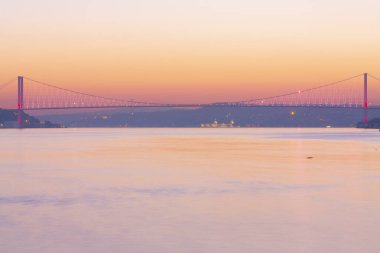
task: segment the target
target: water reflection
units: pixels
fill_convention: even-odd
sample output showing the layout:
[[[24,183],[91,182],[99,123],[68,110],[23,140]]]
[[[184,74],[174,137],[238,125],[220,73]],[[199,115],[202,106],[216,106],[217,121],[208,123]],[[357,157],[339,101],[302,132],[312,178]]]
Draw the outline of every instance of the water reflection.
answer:
[[[379,134],[375,131],[340,129],[170,129],[61,129],[49,130],[1,131],[0,162],[0,252],[170,252],[323,252],[378,252],[380,247],[378,240],[380,203]]]

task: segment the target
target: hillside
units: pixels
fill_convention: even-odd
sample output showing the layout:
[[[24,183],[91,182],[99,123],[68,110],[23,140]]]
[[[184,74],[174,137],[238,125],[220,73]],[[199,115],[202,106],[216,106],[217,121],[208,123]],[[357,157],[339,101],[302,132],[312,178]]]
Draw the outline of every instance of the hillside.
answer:
[[[10,110],[0,109],[0,128],[17,128],[19,127],[18,122],[18,112],[14,110]],[[38,119],[25,113],[23,115],[23,128],[56,128],[60,126],[58,124],[54,124],[48,121],[41,121]]]
[[[228,124],[233,120],[234,126],[247,127],[324,127],[328,126],[335,127],[356,127],[357,123],[363,119],[363,112],[361,109],[347,108],[302,108],[288,107],[236,108],[211,108],[189,109],[176,109],[163,111],[137,112],[130,111],[118,112],[103,111],[87,113],[63,115],[51,115],[39,116],[39,118],[64,125],[68,127],[198,127],[212,123],[216,121],[221,124],[224,123]],[[372,110],[370,116],[372,118],[380,117],[380,110]]]
[[[380,129],[380,118],[375,118],[370,120],[369,119],[368,123],[361,122],[358,124],[358,128],[368,128],[373,129],[371,128]]]

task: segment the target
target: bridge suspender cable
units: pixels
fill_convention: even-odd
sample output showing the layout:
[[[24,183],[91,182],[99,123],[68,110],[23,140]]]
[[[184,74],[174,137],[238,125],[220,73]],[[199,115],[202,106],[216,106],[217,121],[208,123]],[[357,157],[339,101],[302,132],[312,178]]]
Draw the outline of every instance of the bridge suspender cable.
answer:
[[[38,81],[28,77],[23,77],[32,82],[34,82],[44,86],[75,94],[76,94],[93,98],[102,99],[119,103],[124,104],[128,104],[130,103],[143,105],[159,107],[159,106],[166,107],[174,107],[178,106],[179,107],[184,106],[188,107],[205,106],[230,105],[258,102],[259,101],[271,100],[279,98],[285,97],[316,90],[340,84],[347,81],[357,78],[365,74],[361,74],[354,76],[337,81],[330,83],[307,89],[297,91],[273,96],[258,98],[247,100],[228,102],[213,103],[197,104],[182,104],[160,103],[141,101],[130,99],[126,100],[106,97],[91,94],[72,90],[64,88],[44,82]],[[372,76],[371,77],[376,79],[376,77]]]
[[[131,103],[144,104],[159,105],[163,105],[165,104],[161,104],[148,102],[137,101],[132,99],[127,100],[112,98],[100,96],[82,92],[80,92],[64,88],[58,86],[43,82],[39,81],[33,79],[28,77],[23,77],[27,80],[52,88],[58,89],[64,91],[73,93],[85,96],[96,98],[103,99],[111,101],[119,102],[124,103]]]
[[[330,83],[311,88],[301,90],[278,95],[231,102],[183,104],[163,103],[140,101],[130,99],[126,100],[95,95],[64,88],[49,83],[43,82],[27,77],[18,77],[27,80],[31,83],[25,86],[25,91],[22,89],[22,95],[25,92],[25,105],[21,107],[26,110],[85,108],[151,107],[191,108],[204,107],[221,107],[225,106],[230,107],[265,106],[292,106],[343,107],[352,107],[359,108],[365,106],[365,102],[363,103],[362,89],[355,83],[349,81],[367,74],[361,74]],[[8,82],[0,85],[0,90],[12,84],[14,80]],[[380,78],[369,74],[368,76],[380,82]],[[340,85],[346,82],[345,86]],[[39,86],[31,84],[38,84]]]
[[[245,100],[236,102],[234,103],[245,103],[259,101],[273,99],[297,94],[315,90],[331,86],[339,84],[359,77],[364,75],[365,74],[361,74],[354,76],[344,79],[330,83],[307,89],[297,91],[279,95],[266,97],[262,98],[253,99],[249,100]]]

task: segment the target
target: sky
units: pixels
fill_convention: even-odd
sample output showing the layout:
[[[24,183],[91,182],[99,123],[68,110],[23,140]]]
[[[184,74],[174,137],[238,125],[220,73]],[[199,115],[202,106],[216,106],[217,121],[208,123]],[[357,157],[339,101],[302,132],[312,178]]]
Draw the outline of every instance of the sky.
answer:
[[[0,0],[0,84],[19,74],[70,89],[101,95],[120,98],[130,98],[156,102],[208,102],[241,100],[307,88],[367,72],[380,77],[380,1],[376,0],[268,0],[264,1],[248,0],[90,0],[18,0],[6,1]]]

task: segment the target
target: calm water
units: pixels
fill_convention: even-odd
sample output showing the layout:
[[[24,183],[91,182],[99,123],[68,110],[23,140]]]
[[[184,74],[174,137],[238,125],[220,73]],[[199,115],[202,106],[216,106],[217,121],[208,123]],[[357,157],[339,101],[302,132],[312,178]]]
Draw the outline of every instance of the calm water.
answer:
[[[334,129],[77,129],[0,130],[0,253],[90,252],[135,253],[252,253],[345,252],[380,253],[380,134],[377,130]]]

